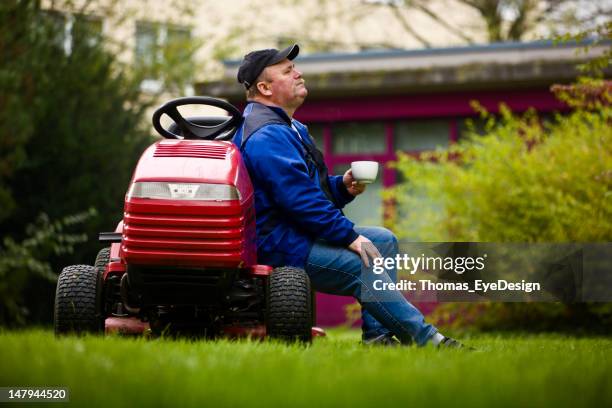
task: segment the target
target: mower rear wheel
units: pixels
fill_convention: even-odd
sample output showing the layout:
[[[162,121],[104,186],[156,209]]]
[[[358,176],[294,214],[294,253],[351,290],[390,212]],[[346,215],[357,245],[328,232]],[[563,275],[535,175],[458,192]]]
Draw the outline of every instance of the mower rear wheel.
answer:
[[[309,277],[303,269],[292,267],[280,267],[274,269],[269,278],[267,308],[267,333],[270,338],[292,341],[310,342],[312,338],[311,326],[312,322],[312,298]]]
[[[99,302],[101,286],[98,271],[95,266],[83,265],[74,265],[65,267],[59,276],[56,291],[54,314],[54,326],[56,335],[69,334],[67,333],[82,334],[89,333],[93,334],[102,333],[104,326],[104,320],[101,315]]]
[[[110,261],[110,247],[105,247],[107,248],[102,248],[97,254],[94,266],[100,274],[103,274],[106,266]]]

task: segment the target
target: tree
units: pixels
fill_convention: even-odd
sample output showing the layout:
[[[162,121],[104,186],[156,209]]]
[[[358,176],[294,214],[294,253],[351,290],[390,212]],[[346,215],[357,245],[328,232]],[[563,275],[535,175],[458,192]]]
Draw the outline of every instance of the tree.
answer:
[[[98,231],[113,229],[122,214],[122,202],[132,169],[141,152],[152,140],[144,126],[144,114],[150,102],[141,94],[139,80],[97,41],[93,41],[88,32],[74,38],[70,52],[66,52],[62,38],[64,28],[54,14],[41,9],[39,0],[10,0],[0,3],[0,224],[4,245],[0,250],[4,253],[12,248],[7,242],[20,243],[32,233],[25,230],[43,212],[53,221],[94,207],[99,216],[85,220],[80,229],[88,238],[87,244],[74,253],[48,251],[43,254],[34,254],[32,259],[43,264],[49,263],[57,273],[60,265],[83,262],[91,263],[99,246],[96,239]],[[42,292],[37,294],[38,304],[31,304],[33,310],[48,310],[53,288],[49,284],[37,284]],[[25,269],[12,269],[11,274],[28,274]],[[0,276],[0,285],[10,281]]]
[[[589,28],[608,20],[612,15],[612,3],[608,1],[597,2],[588,0],[445,0],[446,7],[433,7],[443,3],[442,1],[420,0],[362,0],[362,4],[369,6],[370,10],[383,8],[388,10],[393,18],[404,31],[426,48],[434,46],[428,34],[430,30],[437,28],[447,31],[466,44],[472,44],[478,42],[483,29],[488,42],[521,41],[531,38],[543,37],[548,38],[568,32],[572,33]],[[458,24],[453,14],[447,14],[447,10],[460,10],[474,11],[479,20],[471,24]],[[368,15],[361,6],[346,3],[344,12],[355,16],[354,20],[358,22],[361,18]],[[412,22],[417,14],[428,17],[432,24],[426,31]],[[401,47],[401,44],[393,44],[393,39],[390,39],[392,47]]]
[[[457,1],[477,11],[486,25],[489,42],[512,41],[521,41],[529,34],[533,33],[540,25],[546,28],[542,34],[555,35],[564,31],[580,29],[600,18],[610,18],[612,11],[612,5],[608,2],[596,2],[580,0],[457,0]],[[417,0],[418,8],[426,8],[422,0]]]

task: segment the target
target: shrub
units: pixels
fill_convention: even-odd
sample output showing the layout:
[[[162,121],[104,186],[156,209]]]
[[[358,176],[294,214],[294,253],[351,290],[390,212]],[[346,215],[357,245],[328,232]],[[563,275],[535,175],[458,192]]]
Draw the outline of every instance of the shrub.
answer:
[[[399,215],[391,222],[400,238],[409,235],[423,241],[553,242],[585,242],[608,241],[612,236],[612,202],[610,193],[612,185],[612,128],[609,123],[611,110],[605,105],[599,111],[577,110],[565,116],[557,115],[553,121],[542,123],[533,111],[518,117],[502,106],[502,120],[497,120],[480,108],[481,115],[489,121],[489,131],[483,136],[472,130],[466,138],[447,150],[427,154],[418,159],[400,153],[396,166],[407,180],[387,193],[399,205]],[[424,197],[429,198],[429,207],[440,211],[423,211]]]
[[[25,293],[30,283],[36,280],[43,280],[49,282],[54,282],[58,279],[49,262],[50,258],[73,252],[75,245],[86,241],[87,235],[66,232],[67,228],[82,223],[96,214],[94,208],[86,212],[65,217],[56,221],[51,221],[46,214],[40,214],[34,223],[28,225],[25,232],[26,238],[19,242],[10,237],[6,236],[0,246],[0,325],[14,326],[26,324],[30,310],[25,301]]]
[[[52,313],[48,306],[53,296],[52,287],[48,281],[33,280],[29,286],[24,282],[34,276],[47,276],[49,261],[57,274],[63,264],[92,263],[100,245],[93,238],[81,245],[78,252],[47,252],[40,250],[47,245],[34,239],[54,224],[34,223],[39,230],[26,233],[27,227],[40,213],[47,214],[49,219],[58,220],[93,207],[100,216],[86,218],[78,227],[91,239],[100,231],[113,229],[122,215],[122,202],[133,167],[144,148],[151,143],[144,114],[150,102],[141,92],[137,76],[104,47],[104,42],[84,31],[82,38],[74,34],[70,52],[65,48],[64,21],[61,15],[42,8],[39,0],[8,0],[0,2],[0,239],[3,244],[3,252],[11,261],[3,260],[5,271],[0,277],[0,284],[3,288],[28,287],[28,310],[40,320],[50,320]],[[6,305],[12,305],[10,314],[24,319],[25,313],[15,313],[15,307],[24,307],[26,300],[17,298],[25,292],[20,289],[7,295]],[[62,237],[48,236],[50,245]],[[19,261],[19,252],[25,257]],[[34,251],[28,255],[22,251]]]
[[[612,239],[612,134],[609,83],[601,80],[583,80],[572,86],[555,88],[557,95],[574,109],[567,115],[558,114],[551,120],[543,121],[533,110],[517,116],[501,105],[499,120],[477,104],[473,104],[487,124],[484,135],[477,133],[473,126],[461,141],[447,149],[425,154],[418,158],[400,154],[396,165],[406,181],[386,192],[387,199],[396,201],[397,210],[389,225],[399,237],[428,242],[454,241],[493,242],[606,242]],[[434,320],[459,325],[472,325],[482,328],[513,328],[522,327],[543,328],[562,327],[562,321],[585,325],[611,321],[612,309],[609,305],[489,304],[474,305],[443,305],[434,315]]]

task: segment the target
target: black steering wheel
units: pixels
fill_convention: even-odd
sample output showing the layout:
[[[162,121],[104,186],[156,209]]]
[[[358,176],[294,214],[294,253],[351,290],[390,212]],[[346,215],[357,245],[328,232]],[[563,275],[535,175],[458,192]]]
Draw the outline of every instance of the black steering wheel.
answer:
[[[231,135],[235,129],[239,126],[242,120],[242,115],[240,111],[230,103],[216,98],[200,96],[178,98],[165,103],[154,112],[152,119],[153,126],[158,133],[165,138],[172,139],[189,139],[212,140],[223,134],[223,136]],[[204,105],[217,107],[228,111],[230,115],[227,119],[217,124],[218,120],[206,120],[206,118],[184,118],[176,107],[184,105]],[[161,124],[160,118],[164,114],[168,115],[177,125],[166,130]],[[179,129],[181,134],[177,134],[169,129]],[[216,124],[211,125],[204,125],[211,122]]]

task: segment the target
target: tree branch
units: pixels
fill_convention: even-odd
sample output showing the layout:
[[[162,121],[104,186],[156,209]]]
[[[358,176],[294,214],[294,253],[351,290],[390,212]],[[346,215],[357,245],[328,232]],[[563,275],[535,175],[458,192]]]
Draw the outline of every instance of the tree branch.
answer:
[[[515,19],[511,24],[508,31],[507,38],[519,42],[528,29],[529,18],[529,14],[534,11],[537,5],[534,1],[530,0],[524,0],[520,5],[518,9],[518,15]]]
[[[422,3],[418,2],[419,3],[414,3],[414,7],[415,7],[424,13],[454,34],[458,36],[470,44],[474,44],[475,40],[469,36],[465,34],[459,29],[452,26],[438,15],[433,12]]]
[[[476,2],[477,1],[467,0],[457,0],[461,3],[465,4],[478,10],[479,11],[481,11],[481,5]]]
[[[503,21],[499,11],[499,6],[502,0],[456,0],[475,9],[478,11],[485,22],[487,28],[488,40],[492,42],[501,41],[505,39],[502,33],[502,23]]]
[[[394,15],[406,31],[410,34],[418,41],[427,48],[431,48],[432,46],[430,42],[416,32],[408,22],[395,3],[388,3],[387,5],[392,11]]]

